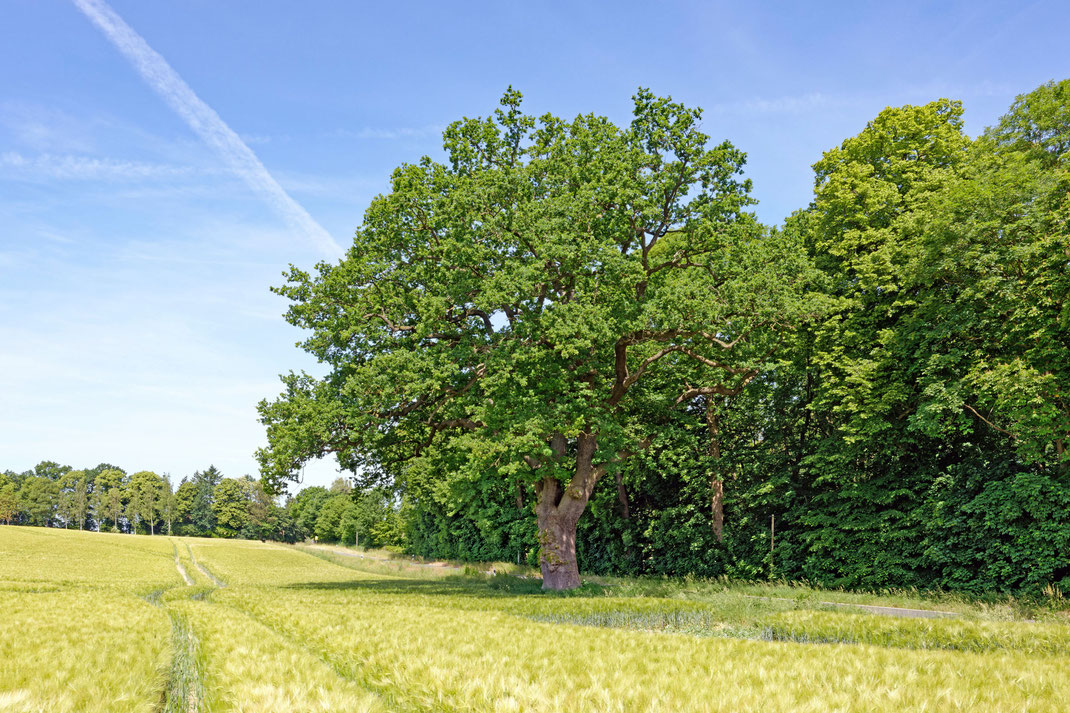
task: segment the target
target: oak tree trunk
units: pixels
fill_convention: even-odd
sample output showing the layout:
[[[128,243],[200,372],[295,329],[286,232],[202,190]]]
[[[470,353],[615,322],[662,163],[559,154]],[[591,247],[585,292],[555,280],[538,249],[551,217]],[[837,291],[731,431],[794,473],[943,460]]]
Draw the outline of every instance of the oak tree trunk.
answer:
[[[581,584],[576,553],[576,529],[579,518],[586,506],[599,475],[593,464],[594,453],[597,448],[596,437],[590,434],[579,434],[576,450],[576,469],[569,485],[565,488],[554,476],[547,476],[536,484],[537,500],[536,509],[540,549],[539,557],[544,589],[562,590],[576,588]]]
[[[576,588],[581,585],[576,554],[576,529],[577,521],[561,516],[556,513],[540,513],[538,519],[538,537],[540,546],[539,557],[544,589],[555,590],[564,590]]]

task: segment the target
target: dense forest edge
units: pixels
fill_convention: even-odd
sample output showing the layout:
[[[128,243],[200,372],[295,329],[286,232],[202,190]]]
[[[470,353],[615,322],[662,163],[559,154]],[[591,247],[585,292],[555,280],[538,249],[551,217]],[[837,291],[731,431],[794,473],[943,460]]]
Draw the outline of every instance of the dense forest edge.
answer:
[[[745,158],[727,143],[716,148],[733,170],[715,178],[728,187],[717,200],[734,200],[732,226],[743,246],[763,246],[759,255],[730,255],[748,266],[737,282],[770,315],[719,386],[674,402],[663,374],[652,369],[634,399],[624,402],[620,433],[655,433],[608,471],[575,526],[579,570],[590,573],[800,580],[829,587],[939,589],[966,593],[1007,592],[1055,596],[1070,589],[1070,107],[1070,79],[1020,95],[998,123],[973,140],[964,133],[961,103],[943,99],[921,106],[890,107],[816,163],[814,200],[775,229],[761,226],[745,211],[751,186],[734,178]],[[30,471],[0,475],[0,523],[138,532],[298,541],[304,539],[394,547],[426,558],[539,564],[546,546],[537,519],[538,483],[516,465],[486,467],[512,452],[468,433],[398,464],[351,459],[355,478],[277,500],[279,458],[325,454],[325,442],[287,444],[284,426],[297,420],[298,396],[329,387],[290,375],[288,398],[260,407],[274,449],[264,456],[265,478],[225,478],[213,467],[177,482],[147,471],[129,473],[107,464],[80,470],[45,461]],[[321,284],[298,275],[288,294],[299,306],[332,276],[324,271]],[[782,291],[783,270],[807,276],[800,296]],[[419,178],[401,172],[395,176],[395,192]],[[311,342],[329,357],[342,346]],[[668,231],[662,257],[677,247]],[[542,404],[523,402],[537,416]],[[672,286],[689,300],[685,283]]]

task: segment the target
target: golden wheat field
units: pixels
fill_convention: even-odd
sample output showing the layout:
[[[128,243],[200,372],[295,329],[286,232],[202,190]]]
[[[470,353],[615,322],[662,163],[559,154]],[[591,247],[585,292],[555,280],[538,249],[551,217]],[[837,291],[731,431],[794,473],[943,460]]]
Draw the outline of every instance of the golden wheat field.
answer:
[[[956,615],[941,619],[901,619],[825,604],[808,591],[795,597],[759,598],[749,588],[676,586],[654,596],[623,587],[593,587],[565,596],[540,593],[536,583],[510,577],[454,576],[384,568],[353,557],[325,557],[297,548],[256,542],[117,535],[35,528],[0,527],[0,713],[93,712],[534,711],[1067,711],[1070,698],[1070,625],[1056,616],[1041,622],[1016,621],[1005,609],[958,605]]]

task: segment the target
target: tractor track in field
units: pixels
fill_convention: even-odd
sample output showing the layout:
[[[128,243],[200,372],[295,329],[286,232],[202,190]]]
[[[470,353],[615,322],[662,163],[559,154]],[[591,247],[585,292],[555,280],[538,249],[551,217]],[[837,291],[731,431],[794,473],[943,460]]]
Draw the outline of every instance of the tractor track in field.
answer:
[[[177,612],[168,609],[172,624],[172,658],[167,684],[158,713],[202,713],[206,710],[205,697],[204,674],[199,663],[199,643],[191,625],[186,618]]]
[[[191,625],[184,616],[167,608],[159,599],[159,591],[153,603],[166,609],[172,618],[172,665],[166,690],[156,713],[206,713],[204,675],[200,668],[197,639]],[[306,652],[329,667],[339,678],[355,685],[374,697],[390,713],[423,713],[424,709],[399,699],[395,689],[375,684],[350,667],[234,603],[221,603],[210,598],[212,592],[227,585],[196,559],[189,542],[185,544],[193,565],[216,587],[193,595],[191,598],[207,602],[210,606],[225,607],[264,627],[298,649]],[[182,567],[176,551],[175,558],[180,573],[190,586],[195,584]]]
[[[237,604],[230,603],[216,605],[226,606],[267,629],[295,647],[308,653],[328,666],[339,678],[356,685],[373,696],[391,713],[423,713],[427,709],[407,701],[398,695],[398,689],[385,686],[374,683],[366,676],[361,675],[354,667],[344,663],[327,653],[310,645],[305,641],[253,613]]]
[[[167,674],[167,680],[154,713],[205,713],[207,709],[205,686],[205,673],[202,668],[198,639],[192,626],[184,615],[169,606],[162,596],[170,588],[153,592],[144,599],[167,612],[171,622],[171,661]],[[196,582],[187,571],[181,561],[176,543],[171,541],[175,566],[184,583],[183,591],[195,586]],[[203,567],[197,567],[211,580],[216,581]],[[197,565],[187,542],[186,547],[195,566]]]
[[[204,673],[199,663],[199,644],[193,629],[183,615],[169,607],[162,597],[173,586],[148,593],[141,598],[168,613],[171,625],[171,660],[167,671],[166,682],[160,693],[159,701],[154,709],[154,713],[206,713],[205,698]],[[179,570],[190,587],[192,583],[179,564]]]
[[[173,541],[172,543],[175,565],[178,572],[187,586],[192,586],[196,583],[189,575],[182,564],[179,557],[177,547]]]
[[[210,581],[217,587],[221,588],[225,588],[227,584],[212,573],[202,564],[197,560],[189,543],[186,543],[186,547],[192,562],[197,569]]]

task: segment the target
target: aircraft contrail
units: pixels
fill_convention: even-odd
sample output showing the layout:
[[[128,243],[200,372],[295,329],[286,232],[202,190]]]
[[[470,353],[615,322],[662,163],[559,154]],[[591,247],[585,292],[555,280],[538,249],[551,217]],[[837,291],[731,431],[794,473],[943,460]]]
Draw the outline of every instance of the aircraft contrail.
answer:
[[[111,42],[134,66],[144,79],[204,142],[216,150],[226,164],[254,190],[260,194],[290,226],[304,235],[329,257],[336,257],[343,253],[342,248],[313,217],[283,189],[253,152],[210,106],[200,99],[169,64],[103,0],[73,0],[74,4],[102,31]]]

